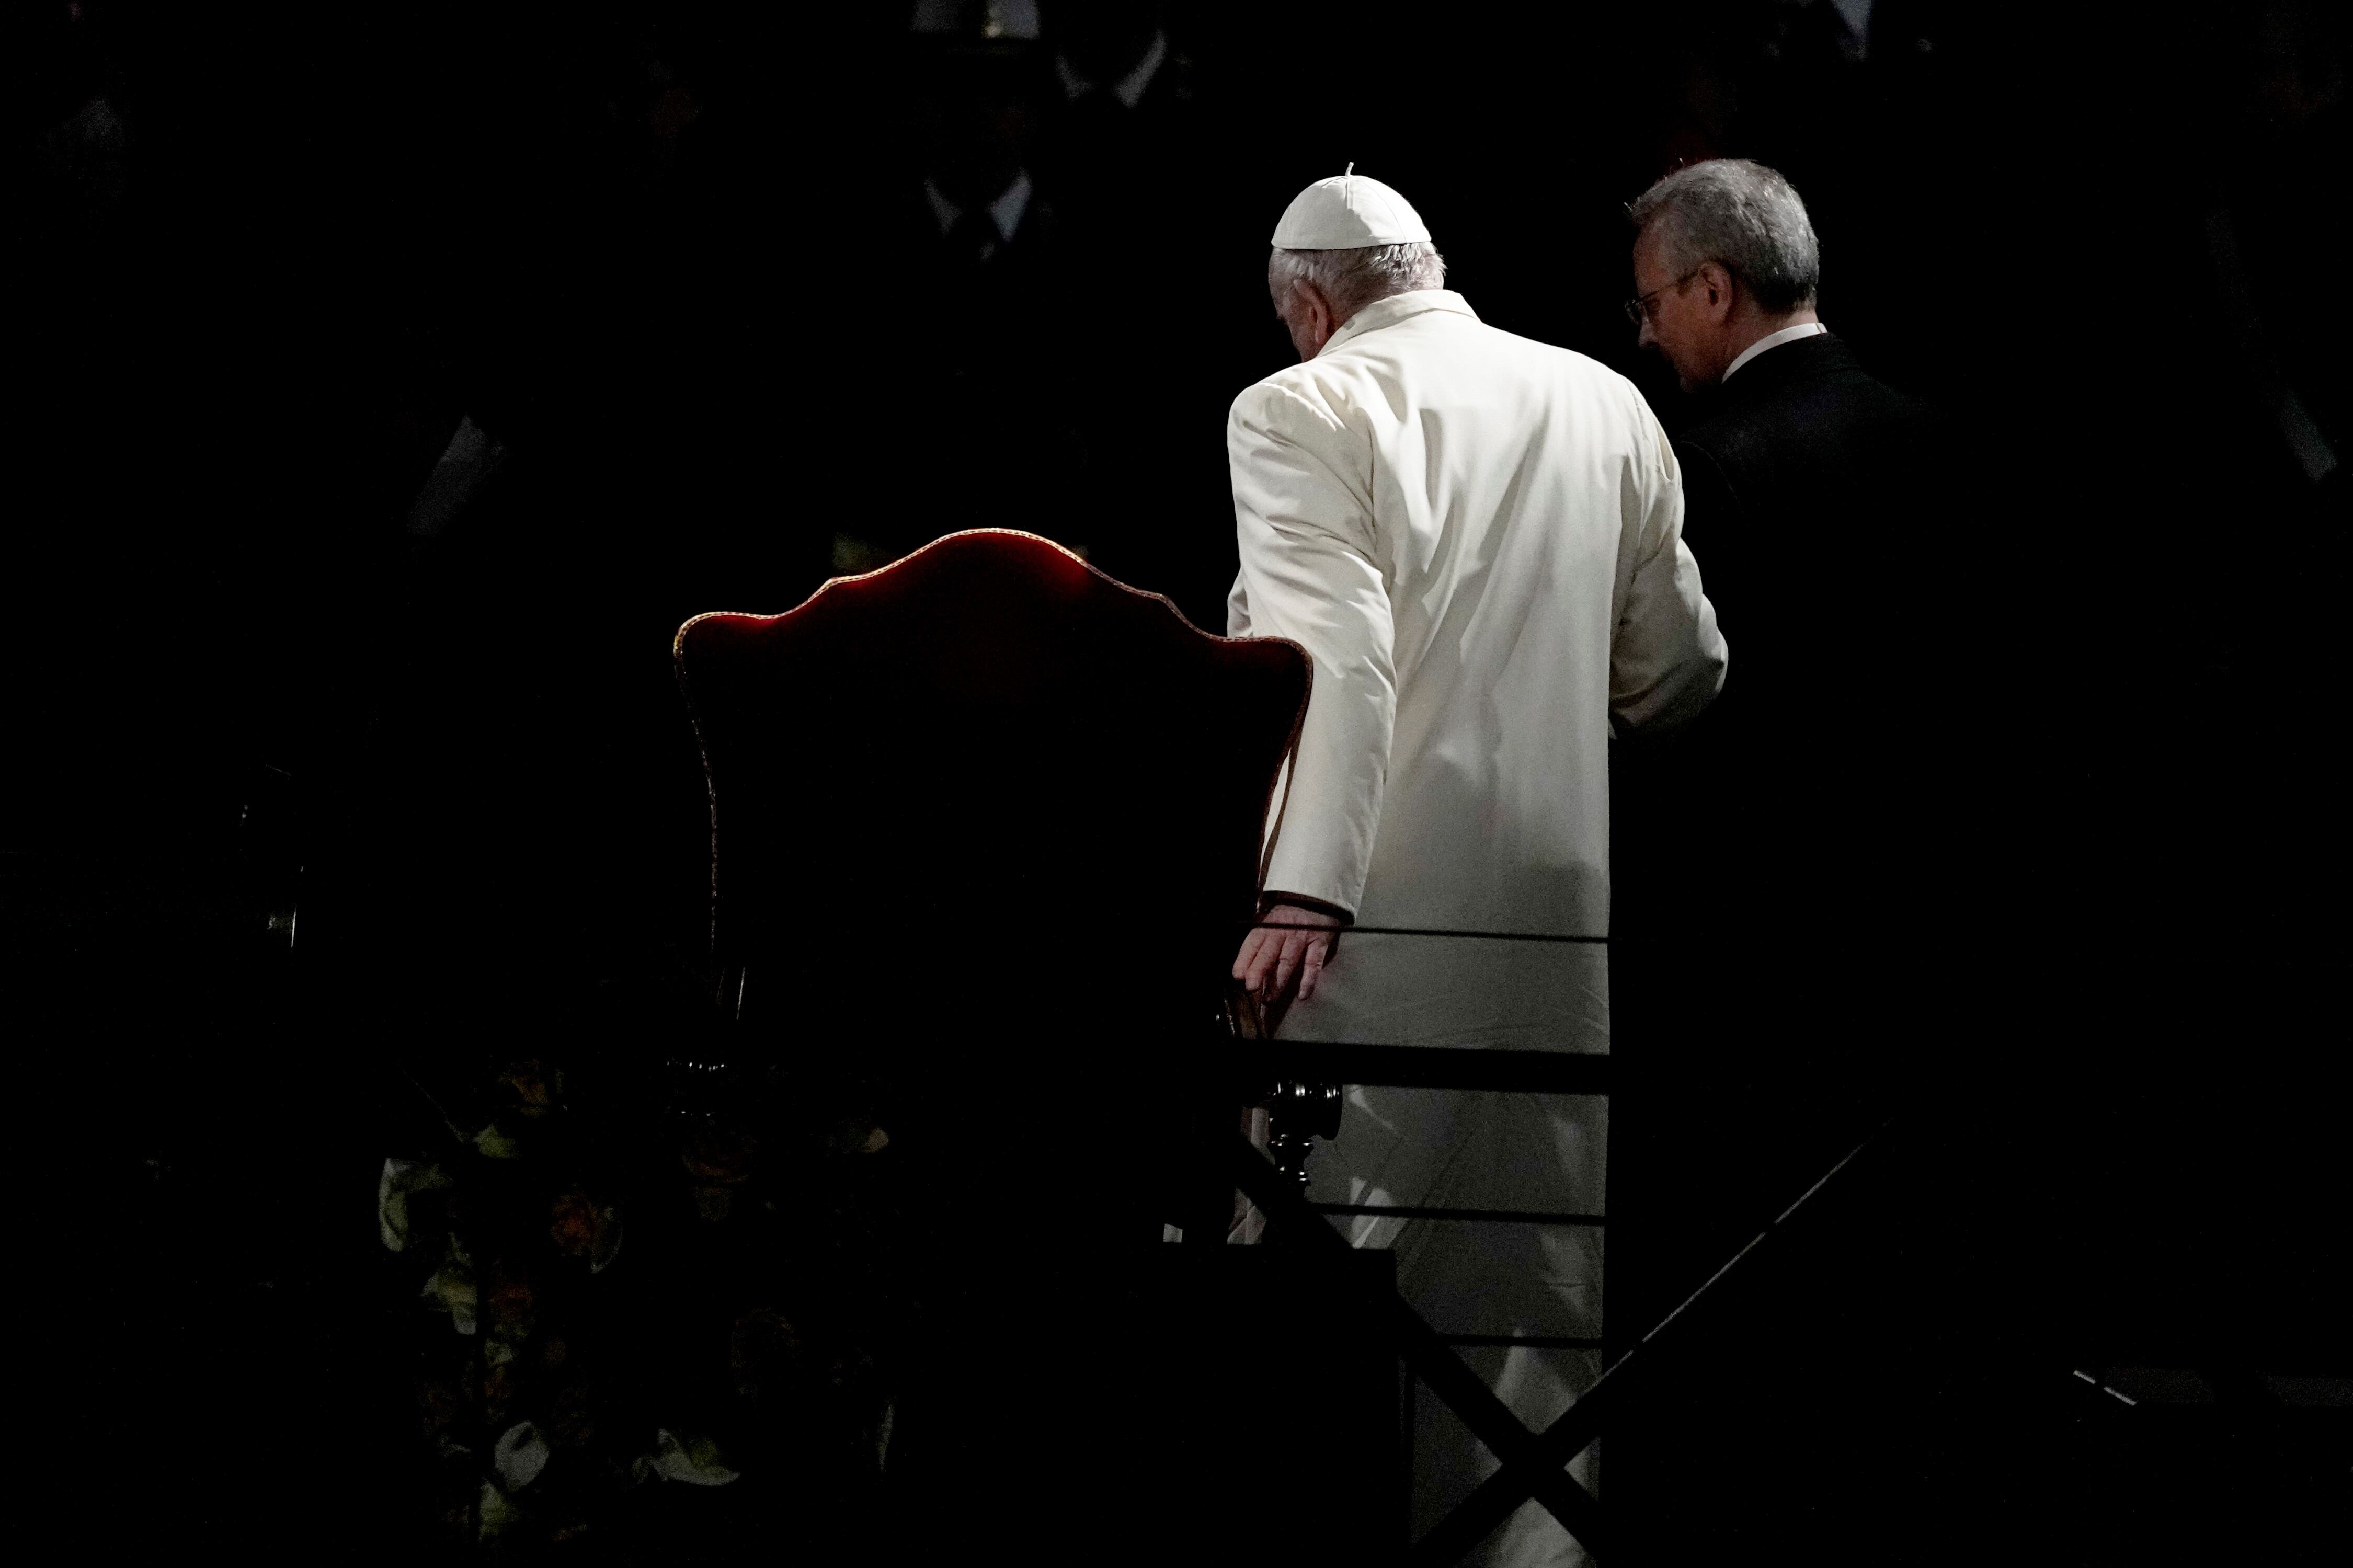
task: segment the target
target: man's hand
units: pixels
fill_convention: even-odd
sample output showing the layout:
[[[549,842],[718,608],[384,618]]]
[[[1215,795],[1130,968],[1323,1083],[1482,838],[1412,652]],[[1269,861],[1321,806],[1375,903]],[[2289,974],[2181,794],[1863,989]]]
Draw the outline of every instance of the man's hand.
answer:
[[[1249,931],[1232,968],[1233,978],[1258,997],[1271,1024],[1290,1004],[1294,988],[1299,1000],[1312,999],[1335,944],[1343,920],[1328,912],[1280,903],[1268,908],[1259,928]]]

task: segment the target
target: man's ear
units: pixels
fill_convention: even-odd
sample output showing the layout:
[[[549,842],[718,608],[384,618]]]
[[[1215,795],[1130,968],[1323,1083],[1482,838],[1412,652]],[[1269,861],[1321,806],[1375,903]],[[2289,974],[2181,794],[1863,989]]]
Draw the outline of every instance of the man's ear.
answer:
[[[1704,303],[1713,321],[1721,322],[1730,315],[1735,300],[1735,279],[1729,270],[1718,263],[1707,262],[1701,267],[1694,284],[1705,290]]]
[[[1294,285],[1303,315],[1321,336],[1328,336],[1333,327],[1333,315],[1328,300],[1316,286],[1302,279]]]
[[[1298,331],[1294,331],[1294,338],[1305,357],[1313,357],[1330,339],[1338,325],[1337,317],[1327,297],[1314,284],[1303,279],[1293,281],[1293,305],[1297,313]]]

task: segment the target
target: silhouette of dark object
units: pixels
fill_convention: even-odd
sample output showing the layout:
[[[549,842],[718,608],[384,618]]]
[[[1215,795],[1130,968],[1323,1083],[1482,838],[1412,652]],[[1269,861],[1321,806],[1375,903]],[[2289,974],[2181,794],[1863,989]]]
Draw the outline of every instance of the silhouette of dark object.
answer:
[[[930,1047],[928,1033],[951,1018],[961,1041],[1005,1026],[1024,1036],[1101,1038],[1139,1021],[1147,1037],[1191,1038],[1219,1018],[1232,942],[1254,914],[1261,828],[1279,768],[1303,714],[1309,668],[1291,644],[1203,635],[1159,598],[1121,585],[1047,541],[1007,530],[951,534],[879,573],[835,581],[785,616],[706,615],[682,627],[675,649],[711,779],[714,837],[714,949],[733,1016],[765,1028],[786,1016],[847,1026],[878,1047]]]
[[[1371,1326],[1330,1328],[1331,1270],[1279,1284],[1289,1256],[1158,1244],[1164,1222],[1222,1244],[1233,1190],[1219,1153],[1251,1087],[1237,1080],[1225,1000],[1234,945],[1257,910],[1263,821],[1305,709],[1311,667],[1295,644],[1203,635],[1158,597],[1124,587],[1041,537],[983,529],[947,536],[877,573],[835,581],[785,616],[706,615],[681,627],[675,650],[712,783],[715,968],[733,1053],[838,1064],[885,1132],[902,1176],[911,1252],[928,1260],[892,1441],[892,1531],[981,1529],[1002,1510],[1032,1556],[1134,1527],[1173,1470],[1204,1486],[1250,1463],[1250,1416],[1270,1374],[1308,1401],[1356,1402],[1377,1443],[1392,1390]],[[1277,1355],[1267,1333],[1315,1351]],[[1209,1517],[1184,1527],[1223,1532],[1231,1521]]]

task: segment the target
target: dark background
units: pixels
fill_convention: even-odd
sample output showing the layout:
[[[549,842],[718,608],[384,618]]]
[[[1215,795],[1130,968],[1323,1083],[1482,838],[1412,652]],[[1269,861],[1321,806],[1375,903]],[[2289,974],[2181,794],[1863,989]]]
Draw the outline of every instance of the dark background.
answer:
[[[2342,213],[2346,26],[2319,3],[2149,10],[1878,4],[1860,47],[1829,5],[1703,4],[1526,17],[1498,7],[1167,5],[1169,99],[1124,141],[1060,116],[1046,50],[910,39],[903,7],[171,5],[92,1],[9,8],[12,404],[1,883],[28,1256],[18,1352],[69,1371],[40,1429],[90,1530],[157,1495],[253,1540],[365,1531],[370,1419],[367,1388],[368,1186],[382,1158],[385,1061],[660,1016],[700,985],[705,829],[696,754],[668,667],[670,632],[702,609],[784,610],[830,574],[977,521],[1034,527],[1217,628],[1233,558],[1219,429],[1231,394],[1290,358],[1263,295],[1264,236],[1291,194],[1350,161],[1410,195],[1482,317],[1634,375],[1673,429],[1678,395],[1625,327],[1627,201],[1680,159],[1744,154],[1781,167],[1807,197],[1823,241],[1823,316],[1881,376],[1953,416],[1982,503],[1955,551],[1995,566],[1970,627],[1987,658],[1989,858],[1968,992],[1935,1000],[1941,1110],[1890,1170],[1873,1234],[1899,1237],[1878,1322],[1918,1395],[1874,1404],[1876,1470],[1829,1438],[1775,1500],[1725,1470],[1725,1543],[1830,1535],[1825,1560],[1907,1561],[1956,1541],[2063,1540],[2071,1562],[2295,1533],[2345,1477],[2271,1379],[2347,1376],[2335,1017],[2342,812],[2326,760],[2342,555],[2347,343],[2331,221]],[[996,135],[1037,174],[1031,226],[982,280],[943,259],[921,179]],[[2190,1368],[2242,1403],[2080,1406],[2073,1368]],[[438,528],[411,510],[461,418],[498,445],[498,468]],[[1837,1405],[1799,1355],[1726,1401]]]

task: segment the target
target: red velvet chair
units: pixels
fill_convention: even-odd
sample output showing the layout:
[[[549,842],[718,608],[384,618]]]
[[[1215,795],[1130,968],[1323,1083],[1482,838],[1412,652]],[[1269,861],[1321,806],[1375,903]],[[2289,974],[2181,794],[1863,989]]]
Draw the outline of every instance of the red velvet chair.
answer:
[[[1229,1131],[1240,1088],[1198,1082],[1202,1067],[1225,1050],[1227,974],[1242,931],[1255,915],[1265,812],[1305,711],[1312,666],[1296,644],[1204,635],[1161,597],[1124,586],[1048,540],[1008,530],[950,534],[880,571],[834,581],[785,615],[705,614],[680,629],[674,652],[705,757],[713,820],[713,949],[723,1008],[755,1048],[855,1062],[873,1079],[886,1131],[944,1178],[1009,1200],[1015,1184],[1066,1175],[1074,1140],[1112,1134],[1133,1150],[1217,1117],[1194,1090],[1218,1100]],[[1134,1200],[1131,1176],[1105,1171],[1088,1187],[1109,1205]],[[1186,1203],[1196,1224],[1229,1194],[1153,1195],[1147,1206]]]
[[[698,616],[678,632],[676,660],[704,753],[713,820],[713,954],[732,1079],[761,1058],[815,1098],[856,1097],[884,1131],[902,1210],[890,1259],[843,1262],[905,1269],[912,1328],[890,1375],[900,1395],[873,1561],[948,1561],[987,1541],[1029,1562],[1111,1560],[1144,1538],[1205,1556],[1240,1530],[1332,1531],[1261,1486],[1237,1514],[1219,1495],[1237,1476],[1301,1471],[1264,1407],[1348,1409],[1356,1427],[1381,1431],[1394,1363],[1369,1328],[1341,1327],[1326,1270],[1298,1280],[1287,1249],[1157,1247],[1164,1222],[1222,1244],[1231,1213],[1238,1110],[1269,1086],[1241,1081],[1227,997],[1233,953],[1257,909],[1265,814],[1306,710],[1312,665],[1293,643],[1204,635],[1160,597],[1126,587],[1038,536],[982,529],[947,536],[873,574],[833,581],[787,614]]]

